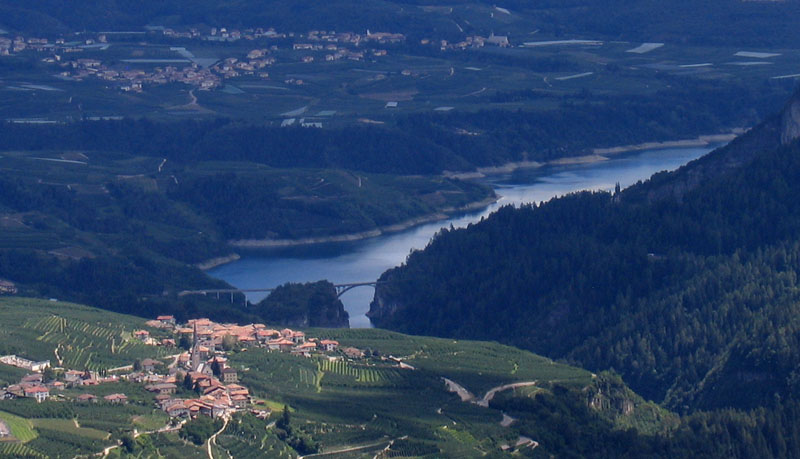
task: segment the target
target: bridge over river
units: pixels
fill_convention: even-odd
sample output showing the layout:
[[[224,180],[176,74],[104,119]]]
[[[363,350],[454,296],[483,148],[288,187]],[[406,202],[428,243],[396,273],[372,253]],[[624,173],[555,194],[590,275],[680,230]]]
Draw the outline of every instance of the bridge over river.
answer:
[[[237,289],[211,289],[189,290],[185,290],[178,293],[178,296],[197,295],[204,295],[215,294],[219,299],[220,295],[227,294],[231,295],[231,300],[234,294],[240,293],[244,294],[251,293],[270,293],[276,289],[274,288],[259,288]],[[367,286],[375,288],[378,284],[386,283],[389,281],[373,281],[371,282],[360,282],[352,283],[334,284],[337,294],[337,298],[354,288]]]

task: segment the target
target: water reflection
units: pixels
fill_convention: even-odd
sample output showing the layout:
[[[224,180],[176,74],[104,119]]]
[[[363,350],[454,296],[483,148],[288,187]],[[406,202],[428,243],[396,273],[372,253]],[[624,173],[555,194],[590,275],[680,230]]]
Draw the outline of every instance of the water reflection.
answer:
[[[498,202],[479,212],[457,216],[448,220],[422,225],[402,232],[354,242],[316,245],[305,247],[277,249],[246,256],[236,262],[221,266],[209,271],[210,275],[222,279],[239,288],[270,288],[288,282],[304,282],[327,279],[335,283],[365,282],[377,279],[382,272],[403,262],[411,250],[424,248],[433,235],[443,227],[463,227],[488,215],[502,205],[547,201],[553,197],[580,190],[611,190],[619,182],[623,188],[663,170],[672,170],[708,152],[710,148],[691,148],[650,150],[594,164],[573,165],[523,170],[486,179],[495,189],[500,198]],[[369,319],[365,316],[374,292],[371,287],[358,287],[344,294],[342,300],[350,315],[351,328],[371,327]],[[250,302],[260,301],[266,294],[248,294]]]

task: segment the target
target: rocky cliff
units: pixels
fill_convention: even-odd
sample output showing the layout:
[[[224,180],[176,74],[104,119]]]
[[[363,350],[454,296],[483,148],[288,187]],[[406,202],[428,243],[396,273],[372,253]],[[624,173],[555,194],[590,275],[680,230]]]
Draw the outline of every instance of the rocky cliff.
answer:
[[[380,324],[390,317],[397,311],[399,304],[392,294],[390,292],[391,286],[386,284],[379,284],[376,285],[374,298],[370,304],[370,308],[366,315],[368,316],[373,323]]]

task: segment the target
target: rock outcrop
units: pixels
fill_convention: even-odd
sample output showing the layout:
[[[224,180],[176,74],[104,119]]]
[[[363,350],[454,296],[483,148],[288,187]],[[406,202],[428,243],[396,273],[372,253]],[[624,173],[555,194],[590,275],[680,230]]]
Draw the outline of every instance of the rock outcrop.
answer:
[[[326,280],[312,283],[301,284],[289,283],[278,287],[266,298],[257,304],[258,314],[271,324],[293,327],[300,327],[349,328],[349,317],[337,295],[334,285]]]

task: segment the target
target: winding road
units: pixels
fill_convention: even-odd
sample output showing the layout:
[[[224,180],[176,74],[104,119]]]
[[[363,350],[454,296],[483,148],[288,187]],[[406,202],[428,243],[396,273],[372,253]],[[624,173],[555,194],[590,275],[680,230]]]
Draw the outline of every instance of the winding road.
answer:
[[[523,387],[533,386],[537,384],[537,380],[512,383],[498,386],[493,388],[486,392],[482,399],[476,400],[474,395],[461,385],[447,378],[441,377],[445,383],[448,391],[456,393],[460,398],[462,402],[475,404],[488,409],[490,402],[498,392]],[[517,442],[513,445],[502,445],[501,448],[505,451],[512,449],[517,450],[521,448],[528,447],[535,449],[540,443],[528,437],[520,436]],[[503,412],[500,425],[504,427],[509,427],[517,420]],[[442,414],[441,408],[436,412]]]
[[[463,386],[447,378],[442,378],[446,384],[449,392],[454,392],[460,397],[463,402],[469,402],[474,403],[482,407],[488,408],[490,402],[498,392],[500,392],[511,389],[536,385],[538,381],[527,381],[507,384],[495,387],[486,392],[482,399],[476,401],[476,397]]]
[[[212,444],[216,444],[216,437],[225,430],[228,424],[229,420],[229,416],[223,416],[224,421],[223,426],[208,439],[207,444],[207,453],[209,459],[214,459],[212,451]]]
[[[509,384],[498,386],[489,390],[480,401],[476,402],[479,406],[488,407],[490,402],[498,392],[501,392],[510,389],[515,389],[520,387],[524,387],[536,385],[537,381],[529,381],[525,382],[521,382]]]

